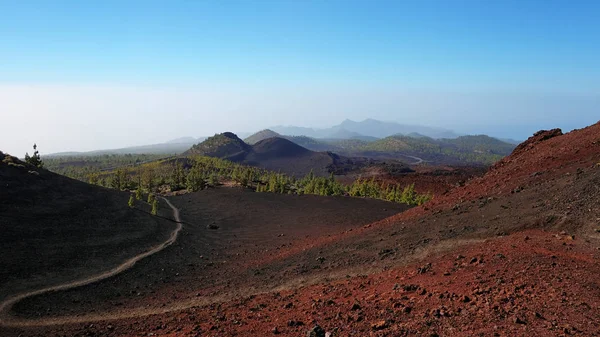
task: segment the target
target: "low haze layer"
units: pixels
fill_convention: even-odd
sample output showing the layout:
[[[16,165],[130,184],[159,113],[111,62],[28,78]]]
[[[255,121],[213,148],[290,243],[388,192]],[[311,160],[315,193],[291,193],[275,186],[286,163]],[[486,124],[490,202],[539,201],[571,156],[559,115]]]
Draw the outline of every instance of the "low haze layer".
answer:
[[[4,150],[22,157],[35,141],[42,152],[83,151],[158,143],[185,136],[201,137],[227,131],[251,133],[275,125],[327,128],[347,118],[359,121],[368,118],[451,129],[460,134],[481,134],[522,140],[540,128],[562,127],[565,131],[597,122],[600,92],[599,42],[598,3],[552,3],[538,1],[493,3],[470,1],[453,4],[445,1],[421,2],[297,2],[176,3],[171,5],[142,2],[117,2],[56,4],[51,2],[0,3],[0,106],[3,128],[0,139]]]

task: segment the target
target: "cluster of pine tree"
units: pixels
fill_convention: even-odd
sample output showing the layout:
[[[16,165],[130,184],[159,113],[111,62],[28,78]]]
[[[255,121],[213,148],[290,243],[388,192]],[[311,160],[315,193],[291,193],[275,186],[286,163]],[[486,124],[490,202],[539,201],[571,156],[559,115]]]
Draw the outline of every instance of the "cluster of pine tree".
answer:
[[[346,190],[344,185],[335,180],[333,173],[331,174],[329,178],[323,177],[317,177],[311,172],[306,176],[300,180],[299,179],[298,190],[299,194],[311,194],[327,196],[340,196],[346,194]]]
[[[359,179],[349,186],[348,190],[349,196],[360,197],[366,197],[385,200],[400,203],[412,205],[420,205],[430,200],[432,196],[428,194],[417,194],[414,188],[414,184],[411,184],[403,188],[396,184],[391,184],[382,182],[378,182],[373,179],[369,180],[363,179]]]
[[[95,182],[101,181],[108,187],[123,190],[136,190],[136,199],[141,196],[142,191],[146,193],[156,193],[161,186],[168,186],[171,191],[186,189],[190,191],[197,191],[227,182],[234,182],[244,187],[254,189],[258,192],[285,194],[309,194],[327,196],[346,196],[371,198],[413,205],[419,205],[431,199],[430,194],[417,194],[414,189],[414,185],[402,187],[398,185],[379,182],[373,179],[360,179],[347,186],[342,184],[334,178],[333,173],[328,177],[321,177],[311,173],[300,179],[284,174],[253,167],[237,164],[223,159],[198,156],[200,157],[173,160],[143,164],[136,168],[122,168],[89,179]]]

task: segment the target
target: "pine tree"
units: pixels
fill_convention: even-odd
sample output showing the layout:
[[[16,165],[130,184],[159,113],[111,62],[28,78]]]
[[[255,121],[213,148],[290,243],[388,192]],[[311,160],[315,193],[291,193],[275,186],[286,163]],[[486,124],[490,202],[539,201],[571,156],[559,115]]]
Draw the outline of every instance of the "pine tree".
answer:
[[[396,193],[396,186],[389,187],[389,185],[386,194],[386,200],[389,201],[395,201]]]
[[[135,195],[136,200],[141,200],[142,198],[142,192],[141,187],[140,187],[136,190]]]
[[[88,178],[88,182],[93,185],[99,185],[99,177],[97,173],[91,173]]]
[[[144,167],[144,168],[141,174],[141,184],[144,189],[149,192],[152,192],[155,186],[156,175],[155,171],[153,167],[147,166],[149,167]]]
[[[412,205],[416,204],[416,199],[415,201],[416,194],[414,190],[414,184],[409,184],[411,185],[406,186],[402,193],[401,198],[400,197],[401,202],[407,204]]]
[[[187,175],[186,180],[186,188],[189,190],[194,192],[205,188],[206,184],[203,171],[201,166],[197,163],[195,163]]]
[[[32,156],[29,156],[28,152],[27,154],[26,152],[25,158],[25,162],[29,164],[39,168],[43,168],[44,164],[40,157],[39,152],[37,149],[37,145],[34,143],[33,147],[34,151]]]
[[[122,190],[126,189],[129,184],[129,177],[127,171],[124,169],[120,168],[115,171],[113,178],[112,176],[111,185],[111,187],[115,189]]]
[[[149,193],[148,195],[147,202],[150,204],[152,204],[155,199],[155,195],[153,193]]]
[[[151,214],[153,215],[157,215],[158,213],[158,200],[155,198],[152,203],[152,207]]]
[[[181,162],[177,162],[174,167],[171,176],[171,190],[175,191],[181,189],[185,187],[186,179],[186,175],[183,166]]]
[[[128,206],[131,208],[134,208],[134,203],[135,201],[133,193],[132,196],[131,194],[128,202]]]

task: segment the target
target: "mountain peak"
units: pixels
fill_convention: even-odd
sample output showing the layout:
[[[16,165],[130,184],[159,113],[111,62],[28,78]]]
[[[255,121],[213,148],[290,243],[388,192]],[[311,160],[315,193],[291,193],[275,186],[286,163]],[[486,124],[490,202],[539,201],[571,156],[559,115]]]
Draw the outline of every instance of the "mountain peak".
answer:
[[[280,137],[282,136],[278,133],[269,129],[264,129],[244,139],[244,141],[248,144],[253,145],[265,139],[276,137]]]
[[[221,134],[226,137],[234,140],[238,140],[240,138],[237,135],[232,132],[225,132]]]
[[[193,146],[183,154],[189,155],[192,154],[225,158],[237,155],[249,151],[250,146],[243,141],[235,134],[231,132],[225,132],[220,134],[216,134],[202,142]]]

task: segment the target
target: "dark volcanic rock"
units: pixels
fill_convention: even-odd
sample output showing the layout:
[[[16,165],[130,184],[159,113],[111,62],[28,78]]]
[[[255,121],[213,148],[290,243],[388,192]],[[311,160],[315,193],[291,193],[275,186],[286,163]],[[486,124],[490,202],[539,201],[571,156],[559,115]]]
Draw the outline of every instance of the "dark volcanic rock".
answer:
[[[531,148],[544,141],[555,137],[563,135],[562,130],[557,128],[558,129],[546,130],[541,130],[537,132],[532,136],[522,143],[517,146],[513,152],[515,154],[526,151]]]
[[[307,337],[325,337],[326,334],[324,329],[322,329],[319,325],[315,325],[314,327],[307,332]]]

